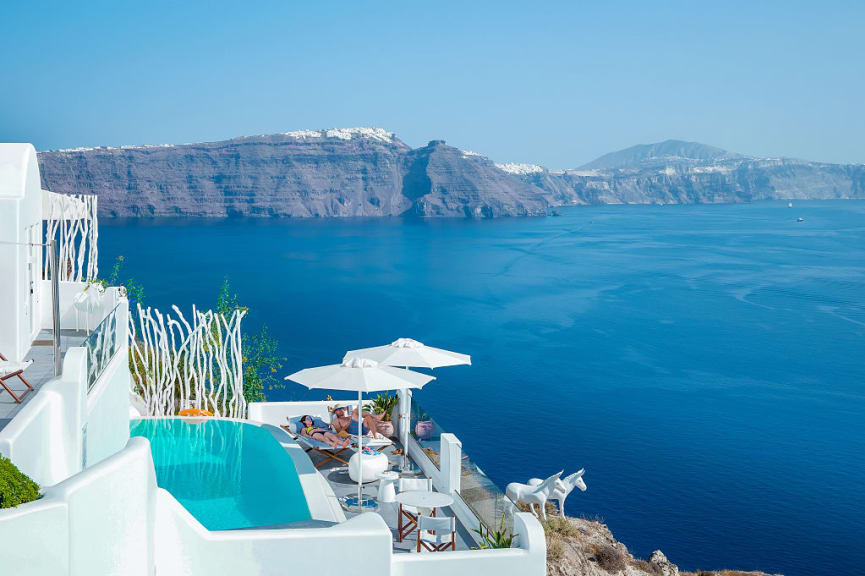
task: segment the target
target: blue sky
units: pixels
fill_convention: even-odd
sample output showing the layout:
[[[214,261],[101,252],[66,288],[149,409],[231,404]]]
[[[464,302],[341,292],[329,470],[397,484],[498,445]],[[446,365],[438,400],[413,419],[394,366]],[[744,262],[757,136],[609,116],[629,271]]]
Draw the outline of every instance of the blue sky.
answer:
[[[839,162],[865,162],[865,3],[650,2],[563,3],[455,2],[47,2],[8,0],[0,8],[0,141],[31,141],[40,149],[101,145],[183,143],[308,128],[379,126],[392,131],[413,147],[437,138],[503,162],[532,162],[555,168],[574,167],[614,149],[671,138],[694,140],[745,153]]]

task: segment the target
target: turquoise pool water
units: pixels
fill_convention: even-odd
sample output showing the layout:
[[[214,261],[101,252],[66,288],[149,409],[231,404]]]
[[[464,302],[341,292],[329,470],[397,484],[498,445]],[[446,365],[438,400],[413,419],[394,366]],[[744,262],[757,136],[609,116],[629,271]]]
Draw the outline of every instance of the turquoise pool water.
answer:
[[[269,432],[257,426],[233,421],[210,419],[195,424],[181,419],[144,419],[131,423],[131,435],[145,437],[150,440],[158,485],[168,491],[209,530],[223,530],[256,527],[309,520],[310,515],[300,481],[292,460]]]

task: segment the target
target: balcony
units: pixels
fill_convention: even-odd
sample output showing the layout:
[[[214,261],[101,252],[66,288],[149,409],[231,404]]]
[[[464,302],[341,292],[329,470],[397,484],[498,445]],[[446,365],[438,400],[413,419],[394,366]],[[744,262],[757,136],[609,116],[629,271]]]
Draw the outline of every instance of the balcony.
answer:
[[[86,348],[88,361],[87,376],[87,390],[91,388],[122,344],[121,338],[125,338],[125,327],[119,331],[117,311],[120,297],[119,288],[99,290],[92,286],[85,291],[86,284],[75,282],[60,282],[60,348],[61,362],[70,348],[81,347]],[[51,318],[47,305],[43,315],[43,327],[33,341],[30,350],[25,358],[34,361],[22,374],[35,390],[23,397],[20,404],[4,391],[0,391],[0,431],[4,428],[23,408],[37,396],[42,386],[54,378],[54,330],[44,326]],[[24,384],[14,377],[6,382],[17,394],[25,389]]]

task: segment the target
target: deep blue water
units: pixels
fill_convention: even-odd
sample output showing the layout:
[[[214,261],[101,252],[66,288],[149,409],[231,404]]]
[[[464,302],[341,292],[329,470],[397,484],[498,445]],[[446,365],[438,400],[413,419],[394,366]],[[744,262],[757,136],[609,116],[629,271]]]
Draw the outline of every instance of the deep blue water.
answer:
[[[561,218],[500,220],[487,222],[374,220],[171,222],[100,222],[101,268],[106,275],[116,254],[125,255],[127,272],[143,283],[150,305],[211,306],[225,275],[251,311],[250,324],[268,323],[287,359],[282,373],[339,360],[346,349],[385,344],[402,335],[473,355],[474,366],[440,369],[418,399],[443,427],[461,437],[465,451],[499,484],[585,467],[588,492],[570,495],[568,513],[600,516],[634,553],[645,558],[657,547],[682,567],[760,569],[792,575],[853,574],[865,563],[865,202],[846,201],[708,206],[622,206],[567,209]],[[274,400],[320,396],[294,386],[272,395]]]

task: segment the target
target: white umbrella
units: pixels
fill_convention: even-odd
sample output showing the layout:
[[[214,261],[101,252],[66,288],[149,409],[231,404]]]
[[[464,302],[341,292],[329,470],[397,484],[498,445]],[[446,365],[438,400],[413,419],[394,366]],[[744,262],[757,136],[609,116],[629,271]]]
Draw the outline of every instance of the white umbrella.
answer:
[[[428,346],[418,341],[408,338],[399,338],[390,344],[376,347],[354,350],[347,352],[345,358],[367,358],[389,366],[433,368],[460,365],[471,365],[471,357],[468,355]],[[406,399],[401,403],[400,412],[401,416],[400,435],[404,453],[403,460],[403,471],[407,470],[408,436],[408,416],[410,400],[407,393],[402,395]]]
[[[463,354],[425,345],[418,341],[408,338],[400,338],[387,345],[350,351],[346,353],[346,358],[353,358],[357,357],[370,359],[389,366],[434,368],[459,365],[471,365],[471,359],[469,355]]]
[[[354,357],[345,359],[342,363],[301,370],[285,378],[312,389],[324,389],[350,391],[358,391],[358,451],[362,462],[362,427],[363,417],[362,394],[395,389],[419,388],[435,378],[428,375],[378,364],[375,360]],[[358,509],[362,509],[362,474],[358,474]]]

